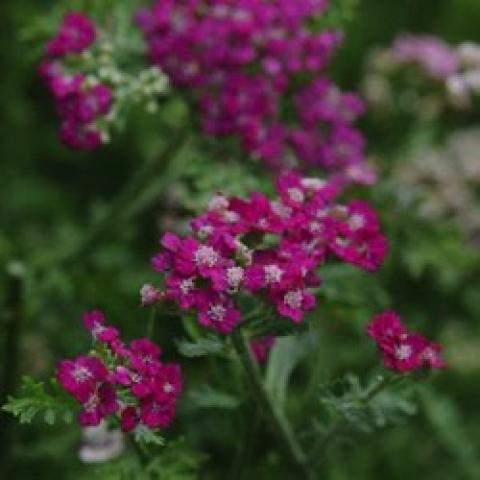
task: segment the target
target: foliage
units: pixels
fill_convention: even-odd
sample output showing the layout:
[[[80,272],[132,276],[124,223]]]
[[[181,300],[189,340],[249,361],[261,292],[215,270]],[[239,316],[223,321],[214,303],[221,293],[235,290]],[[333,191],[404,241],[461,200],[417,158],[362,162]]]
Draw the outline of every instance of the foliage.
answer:
[[[16,340],[20,349],[15,361],[8,357],[12,340],[3,324],[9,288],[8,276],[0,273],[1,331],[0,393],[10,397],[1,415],[2,473],[20,479],[57,477],[67,480],[104,479],[217,480],[227,478],[302,478],[286,469],[286,459],[259,406],[251,403],[251,392],[237,364],[230,342],[188,329],[166,309],[159,311],[154,326],[154,338],[186,369],[187,391],[174,427],[160,435],[140,429],[135,432],[141,448],[150,452],[148,465],[143,465],[131,445],[120,458],[100,466],[82,465],[78,459],[79,430],[71,424],[75,407],[54,384],[38,382],[32,378],[46,378],[53,370],[57,358],[73,355],[88,347],[75,322],[85,308],[100,307],[111,313],[130,337],[144,336],[148,314],[139,308],[138,291],[146,279],[154,281],[148,265],[160,233],[171,228],[184,233],[189,218],[204,209],[213,191],[242,197],[255,190],[269,192],[270,172],[257,163],[246,161],[235,142],[212,142],[199,135],[187,101],[175,92],[160,101],[155,116],[133,106],[113,142],[93,155],[70,152],[58,146],[54,108],[34,74],[42,43],[55,30],[66,8],[83,9],[97,19],[111,13],[120,27],[115,41],[140,55],[144,48],[130,21],[131,10],[145,2],[77,0],[70,2],[39,2],[28,0],[3,4],[4,24],[0,37],[2,63],[0,153],[2,159],[0,229],[0,264],[18,261],[25,265],[24,296]],[[478,244],[467,242],[453,219],[434,220],[418,215],[417,204],[397,182],[396,167],[431,147],[441,148],[446,136],[458,128],[478,123],[478,113],[435,119],[427,125],[396,116],[379,121],[369,115],[362,125],[381,177],[374,189],[359,189],[350,195],[364,197],[378,208],[391,245],[389,260],[376,278],[343,265],[326,265],[318,295],[319,307],[302,327],[272,317],[247,325],[252,338],[267,334],[281,335],[266,364],[258,366],[272,400],[289,421],[308,453],[327,450],[318,460],[319,479],[398,480],[405,478],[474,480],[480,477],[476,440],[480,437],[480,416],[477,405],[480,366],[478,361],[480,264]],[[453,43],[479,40],[480,7],[475,0],[407,2],[335,0],[330,14],[312,25],[315,30],[330,26],[345,29],[344,45],[335,61],[334,77],[342,87],[359,89],[362,67],[371,47],[388,43],[401,31],[433,32]],[[398,384],[365,400],[376,384],[376,357],[373,349],[365,348],[365,319],[390,304],[402,313],[412,327],[425,330],[444,344],[451,369],[412,391]],[[11,366],[28,375],[19,387],[3,393],[3,382]],[[5,437],[11,414],[28,427],[11,426],[12,436]],[[124,58],[118,63],[133,72],[144,66]],[[346,371],[363,372],[369,383],[354,375],[344,377]],[[139,170],[143,170],[143,184],[132,182]],[[125,186],[134,184],[128,197],[121,197]]]
[[[69,424],[72,422],[75,405],[71,400],[59,386],[56,380],[51,380],[48,392],[43,382],[38,382],[29,377],[23,377],[21,389],[18,397],[9,396],[7,404],[2,409],[12,414],[17,418],[21,424],[29,424],[33,421],[35,417],[41,416],[46,424],[51,425],[58,421],[63,421]]]

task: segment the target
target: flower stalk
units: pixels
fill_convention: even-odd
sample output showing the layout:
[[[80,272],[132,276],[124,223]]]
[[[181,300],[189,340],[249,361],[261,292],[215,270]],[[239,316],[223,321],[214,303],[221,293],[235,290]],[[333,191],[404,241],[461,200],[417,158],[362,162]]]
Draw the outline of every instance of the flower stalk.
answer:
[[[247,341],[239,329],[236,329],[232,334],[232,342],[245,371],[253,394],[256,400],[259,404],[268,423],[271,429],[280,439],[292,463],[305,479],[312,480],[317,478],[313,471],[310,469],[308,459],[296,437],[286,417],[276,408],[264,386],[262,378],[258,367],[252,358]]]

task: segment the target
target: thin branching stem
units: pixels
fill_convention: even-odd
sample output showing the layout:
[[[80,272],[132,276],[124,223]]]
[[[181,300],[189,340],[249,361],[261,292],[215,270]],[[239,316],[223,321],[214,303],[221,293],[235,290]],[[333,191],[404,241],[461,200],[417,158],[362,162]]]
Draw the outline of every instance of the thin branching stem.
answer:
[[[240,329],[236,329],[232,335],[232,339],[234,347],[244,368],[255,399],[258,403],[271,430],[278,437],[282,444],[286,453],[297,470],[302,473],[302,478],[309,480],[313,480],[317,478],[313,471],[310,469],[308,460],[287,419],[275,406],[265,388],[259,368],[252,358],[248,344]]]
[[[95,222],[81,239],[73,245],[70,249],[40,258],[33,266],[40,270],[47,265],[64,265],[83,257],[101,238],[108,231],[117,232],[116,225],[124,225],[146,209],[158,196],[159,191],[169,186],[182,171],[177,160],[178,153],[188,142],[183,134],[177,134],[169,143],[159,157],[147,159],[126,184],[101,217]],[[142,198],[144,192],[152,183],[152,179],[156,180],[155,195],[149,195],[147,199]],[[160,178],[155,176],[156,171],[163,165],[164,169]]]

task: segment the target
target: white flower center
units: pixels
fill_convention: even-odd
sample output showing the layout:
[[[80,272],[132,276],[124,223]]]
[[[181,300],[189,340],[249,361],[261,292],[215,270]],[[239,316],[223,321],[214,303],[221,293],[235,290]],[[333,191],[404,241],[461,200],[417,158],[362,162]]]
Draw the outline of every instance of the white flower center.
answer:
[[[77,367],[72,371],[72,375],[76,382],[79,383],[83,383],[93,376],[91,372],[88,368],[81,366],[82,367]]]
[[[168,394],[173,392],[174,391],[174,387],[171,383],[167,382],[163,385],[163,389],[164,393]]]
[[[208,205],[208,209],[211,210],[223,210],[228,208],[229,203],[227,199],[222,195],[215,195],[210,201]]]
[[[335,240],[335,242],[338,246],[342,248],[346,248],[349,244],[348,240],[344,238],[338,237]]]
[[[309,226],[309,229],[311,233],[318,233],[322,232],[324,228],[322,224],[316,221],[312,221]]]
[[[105,330],[105,328],[101,323],[97,322],[95,322],[91,331],[93,337],[96,338]]]
[[[274,213],[280,217],[283,218],[288,218],[291,216],[292,212],[292,208],[289,207],[279,202],[271,202],[271,206]]]
[[[324,187],[325,186],[327,182],[324,180],[317,178],[305,178],[301,180],[301,182],[302,186],[309,189],[315,190],[315,191],[320,189]]]
[[[290,291],[286,293],[283,300],[286,305],[293,309],[298,309],[302,306],[303,298],[303,294],[300,290],[296,290],[294,291]]]
[[[290,199],[295,202],[299,203],[303,202],[305,198],[303,193],[301,189],[295,187],[287,188],[287,192]]]
[[[423,351],[422,353],[422,357],[426,360],[433,360],[436,358],[436,354],[434,350],[430,347],[426,347]]]
[[[348,224],[352,230],[357,230],[365,226],[365,219],[363,215],[357,214],[353,214],[348,221]]]
[[[223,219],[228,223],[236,223],[238,222],[240,218],[238,214],[236,212],[229,210],[225,210],[223,213]]]
[[[217,322],[221,322],[224,320],[226,313],[226,308],[221,304],[213,304],[215,305],[211,305],[208,311],[208,315],[212,321]]]
[[[217,252],[213,248],[209,246],[200,246],[194,255],[195,263],[199,266],[203,266],[212,267],[216,265],[219,260],[219,256]]]
[[[208,238],[213,232],[213,227],[210,225],[203,225],[203,226],[199,228],[198,233],[199,237],[202,238]]]
[[[270,264],[272,265],[268,265],[264,266],[264,279],[266,284],[269,285],[279,283],[283,275],[283,270],[276,265],[274,264]]]
[[[88,412],[91,412],[95,410],[98,406],[99,402],[99,398],[96,392],[91,395],[90,396],[87,401],[83,406],[84,410]]]
[[[239,267],[232,267],[228,269],[227,269],[226,273],[227,279],[228,284],[233,288],[237,289],[243,280],[244,276],[244,272],[243,268]]]
[[[187,295],[194,287],[194,280],[193,278],[189,278],[184,280],[180,283],[180,287],[179,287],[182,293],[182,294]]]
[[[260,218],[257,223],[260,228],[267,228],[268,226],[268,220],[265,218]]]
[[[404,345],[400,345],[395,348],[395,356],[397,359],[402,361],[410,358],[412,354],[412,348],[410,345],[402,344]]]

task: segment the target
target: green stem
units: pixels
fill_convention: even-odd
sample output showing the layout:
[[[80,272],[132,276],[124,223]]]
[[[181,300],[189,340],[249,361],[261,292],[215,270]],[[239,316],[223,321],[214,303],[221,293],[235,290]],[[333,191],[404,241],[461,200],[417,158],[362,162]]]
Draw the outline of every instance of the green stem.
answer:
[[[278,436],[284,446],[285,452],[289,457],[292,463],[305,479],[313,480],[317,477],[309,467],[308,460],[289,423],[285,416],[276,408],[264,386],[259,368],[252,358],[248,344],[245,338],[239,329],[236,329],[232,335],[233,344],[243,366],[250,384],[254,397],[260,406],[267,421],[273,433]]]
[[[147,453],[137,442],[130,434],[128,437],[130,445],[131,445],[141,465],[144,467],[149,464],[149,458]]]
[[[155,306],[151,306],[150,308],[151,308],[150,314],[147,323],[147,327],[146,334],[149,339],[153,341],[154,341],[155,328],[156,314],[156,310]]]
[[[254,405],[252,415],[249,419],[243,442],[241,442],[239,450],[235,460],[231,480],[242,480],[245,478],[247,471],[254,449],[258,429],[260,425],[260,413],[257,405]]]
[[[14,395],[19,377],[20,349],[21,330],[24,317],[24,270],[21,264],[12,261],[7,267],[7,279],[5,312],[3,316],[3,330],[5,342],[3,346],[4,358],[2,364],[3,368],[0,389],[0,407],[5,404],[9,395]],[[5,474],[10,467],[10,453],[12,449],[14,437],[14,423],[12,418],[4,412],[0,412],[0,418],[2,426],[0,429],[0,443],[3,447],[0,453],[0,464],[4,465]]]
[[[92,225],[83,238],[67,251],[40,258],[35,264],[37,268],[54,263],[58,265],[69,263],[85,255],[106,232],[116,230],[116,226],[132,219],[150,205],[153,200],[158,198],[158,192],[172,183],[181,171],[179,163],[175,161],[179,151],[185,143],[184,135],[178,134],[167,146],[158,158],[152,158],[146,161],[140,169],[138,169],[104,214]],[[151,180],[155,177],[155,173],[161,164],[166,166],[154,195],[150,195],[147,201],[144,200],[140,205],[136,199],[142,196],[142,192],[151,184]]]

